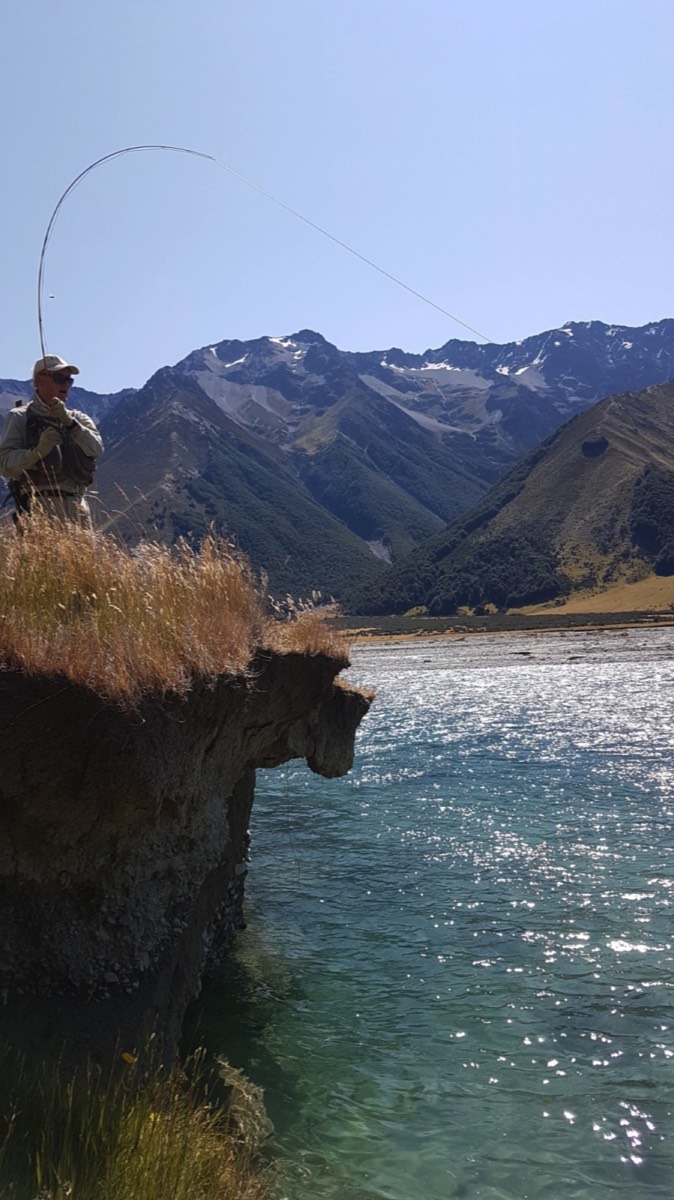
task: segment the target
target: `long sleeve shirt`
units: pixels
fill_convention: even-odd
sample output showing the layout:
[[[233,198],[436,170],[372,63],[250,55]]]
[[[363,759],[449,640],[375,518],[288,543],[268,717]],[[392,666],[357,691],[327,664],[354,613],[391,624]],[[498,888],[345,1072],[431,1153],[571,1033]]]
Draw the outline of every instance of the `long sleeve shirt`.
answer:
[[[28,447],[27,417],[30,410],[43,421],[50,421],[50,410],[35,394],[29,405],[10,410],[6,415],[0,440],[0,475],[10,479],[18,479],[36,465],[39,460],[35,447]],[[99,457],[103,449],[102,439],[92,419],[86,414],[74,409],[68,409],[76,424],[69,430],[69,435],[85,454],[93,458]],[[77,493],[82,491],[82,487],[63,472],[54,482],[65,492]]]

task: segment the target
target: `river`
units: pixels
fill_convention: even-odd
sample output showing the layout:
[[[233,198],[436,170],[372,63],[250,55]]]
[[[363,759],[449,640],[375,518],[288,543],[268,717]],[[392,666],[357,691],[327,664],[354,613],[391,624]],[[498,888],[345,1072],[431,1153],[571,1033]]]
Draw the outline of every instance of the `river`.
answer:
[[[324,781],[298,765],[259,774],[247,895],[247,930],[204,990],[198,1027],[207,1041],[262,1086],[274,1129],[279,1195],[292,1200],[591,1200],[670,1200],[674,1190],[674,989],[672,910],[674,899],[674,629],[424,639],[356,649],[350,677],[377,687],[378,698],[359,731],[355,770],[344,780]]]

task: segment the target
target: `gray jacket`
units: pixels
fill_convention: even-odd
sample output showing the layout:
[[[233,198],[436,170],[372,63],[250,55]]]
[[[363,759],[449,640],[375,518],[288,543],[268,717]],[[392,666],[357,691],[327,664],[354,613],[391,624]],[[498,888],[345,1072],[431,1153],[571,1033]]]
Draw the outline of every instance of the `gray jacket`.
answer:
[[[10,410],[6,415],[0,440],[0,475],[10,479],[19,479],[37,465],[39,458],[35,449],[28,446],[28,414],[30,410],[42,421],[50,421],[50,409],[34,394],[29,404]],[[92,419],[86,414],[74,409],[69,409],[76,423],[72,428],[69,435],[77,446],[88,456],[95,459],[102,453],[103,447],[102,439]],[[59,488],[64,494],[81,495],[84,488],[62,471],[55,474],[52,482],[43,487]],[[37,491],[41,490],[38,482]]]

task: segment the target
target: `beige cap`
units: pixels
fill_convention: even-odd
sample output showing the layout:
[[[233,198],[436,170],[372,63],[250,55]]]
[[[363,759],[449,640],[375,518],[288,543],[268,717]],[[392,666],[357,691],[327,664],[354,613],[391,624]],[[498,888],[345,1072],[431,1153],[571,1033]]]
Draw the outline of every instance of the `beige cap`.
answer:
[[[37,360],[33,368],[33,380],[39,374],[43,372],[48,372],[67,371],[75,375],[79,374],[79,368],[69,363],[58,355],[49,354]]]

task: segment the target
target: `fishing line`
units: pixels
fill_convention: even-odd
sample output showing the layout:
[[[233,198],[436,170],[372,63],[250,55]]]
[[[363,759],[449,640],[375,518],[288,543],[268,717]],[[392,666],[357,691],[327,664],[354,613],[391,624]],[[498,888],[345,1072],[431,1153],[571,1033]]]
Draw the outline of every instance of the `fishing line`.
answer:
[[[42,245],[39,263],[37,297],[39,334],[42,357],[46,354],[42,305],[43,297],[45,256],[49,241],[61,208],[67,198],[90,172],[103,164],[127,154],[155,151],[165,151],[188,155],[210,161],[343,249],[391,281],[487,343],[491,343],[491,339],[465,322],[358,251],[227,164],[213,156],[193,149],[177,146],[158,144],[149,144],[121,148],[94,161],[76,176],[61,195],[50,218]]]

